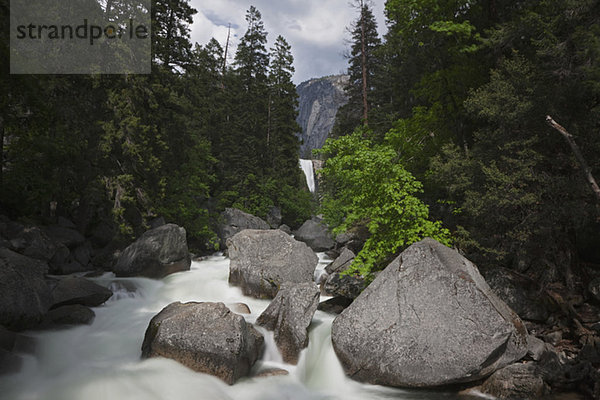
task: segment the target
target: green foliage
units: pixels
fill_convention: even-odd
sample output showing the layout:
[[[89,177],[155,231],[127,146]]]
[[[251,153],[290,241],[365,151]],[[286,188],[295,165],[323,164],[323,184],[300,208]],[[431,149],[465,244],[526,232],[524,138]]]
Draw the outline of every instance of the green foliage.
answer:
[[[551,115],[574,135],[594,174],[598,176],[600,143],[597,139],[600,105],[600,3],[586,0],[532,0],[512,2],[476,2],[468,0],[437,1],[433,0],[387,0],[385,9],[389,29],[377,53],[380,63],[372,79],[368,149],[387,148],[408,171],[424,183],[423,200],[430,205],[431,213],[452,230],[456,245],[479,265],[498,265],[514,268],[540,278],[553,279],[568,270],[578,257],[579,243],[589,235],[589,221],[598,219],[593,197],[570,150],[561,137],[544,124],[545,115]],[[327,203],[328,217],[337,226],[342,226],[353,211],[343,199],[350,195],[336,186],[360,175],[348,158],[348,177],[341,171],[329,174]],[[338,113],[339,136],[350,132],[357,122],[344,113]],[[384,185],[373,176],[366,186],[375,192]],[[339,161],[337,153],[331,147],[327,155]],[[366,218],[357,224],[367,225],[372,221]],[[357,148],[356,155],[365,151]]]
[[[422,191],[422,186],[402,165],[394,148],[386,144],[377,145],[365,137],[371,132],[358,128],[354,133],[335,140],[328,139],[321,153],[328,157],[322,173],[329,187],[322,202],[322,211],[326,221],[334,228],[334,234],[344,232],[357,225],[367,225],[370,236],[352,264],[352,271],[365,276],[384,267],[383,262],[403,248],[426,237],[432,237],[449,246],[450,234],[438,221],[430,221],[428,207],[417,197]]]

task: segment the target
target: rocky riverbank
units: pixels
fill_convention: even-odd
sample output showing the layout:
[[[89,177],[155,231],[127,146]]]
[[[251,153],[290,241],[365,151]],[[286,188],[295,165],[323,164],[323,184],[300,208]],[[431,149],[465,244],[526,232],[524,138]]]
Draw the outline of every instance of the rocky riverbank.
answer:
[[[486,393],[501,399],[535,399],[559,392],[575,391],[595,399],[600,398],[599,351],[600,312],[592,297],[573,302],[558,285],[536,294],[527,278],[502,269],[481,270],[457,252],[429,239],[410,246],[368,285],[366,279],[344,274],[360,247],[361,235],[353,234],[333,239],[319,220],[309,221],[292,236],[285,232],[238,210],[228,210],[221,230],[231,258],[228,281],[252,297],[274,299],[256,321],[245,321],[250,310],[244,305],[201,302],[173,303],[156,315],[148,325],[141,354],[144,358],[164,357],[173,359],[194,370],[214,375],[230,385],[250,374],[264,351],[264,328],[273,332],[274,341],[285,362],[295,364],[308,344],[312,319],[317,308],[339,313],[332,325],[333,346],[347,375],[359,381],[395,387],[432,388],[449,387],[472,393]],[[34,351],[34,342],[18,331],[90,323],[95,316],[92,308],[103,304],[113,292],[86,279],[84,270],[75,275],[56,275],[56,271],[70,271],[64,266],[76,262],[90,270],[96,270],[93,260],[98,250],[70,226],[29,227],[4,220],[0,226],[1,243],[0,254],[0,339],[1,373],[13,372],[20,367],[22,352]],[[135,242],[116,254],[109,270],[120,276],[144,276],[159,279],[174,272],[189,270],[191,262],[183,228],[167,224],[146,232]],[[316,274],[315,248],[338,256],[323,273]],[[88,263],[81,256],[81,247],[92,248]],[[318,305],[319,292],[335,297]]]

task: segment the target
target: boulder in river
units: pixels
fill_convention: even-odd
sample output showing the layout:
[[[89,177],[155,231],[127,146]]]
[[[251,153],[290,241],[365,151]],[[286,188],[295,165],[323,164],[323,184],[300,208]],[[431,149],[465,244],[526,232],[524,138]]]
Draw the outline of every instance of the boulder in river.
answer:
[[[77,304],[89,307],[95,307],[104,303],[113,295],[112,291],[91,281],[84,278],[73,277],[69,277],[59,281],[52,291],[52,309],[60,306]]]
[[[316,252],[326,251],[331,249],[336,245],[330,234],[326,225],[325,225],[320,221],[313,219],[306,221],[298,230],[293,233],[296,239],[305,243]]]
[[[246,229],[263,230],[269,230],[271,227],[267,222],[260,218],[237,209],[233,208],[227,208],[220,214],[221,222],[217,230],[223,247],[227,245],[227,240],[236,234]]]
[[[274,298],[281,285],[286,282],[301,283],[313,283],[313,274],[318,263],[318,259],[314,252],[305,244],[294,239],[280,230],[245,230],[228,239],[229,256],[231,261],[230,268],[229,283],[240,286],[244,294],[260,298]]]
[[[49,311],[46,317],[46,321],[50,324],[57,325],[80,325],[84,324],[89,325],[93,322],[95,315],[94,311],[88,307],[78,304],[67,305],[56,308]]]
[[[332,339],[335,351],[347,374],[354,379],[365,382],[398,387],[431,387],[478,380],[522,358],[527,352],[527,331],[519,317],[495,295],[472,263],[457,252],[431,239],[426,239],[409,247],[382,272],[361,294],[356,300],[335,319],[332,328]]]
[[[0,324],[11,330],[21,330],[33,327],[41,322],[50,305],[50,291],[44,278],[48,270],[47,264],[41,261],[21,255],[5,248],[0,248]]]
[[[292,364],[297,364],[301,349],[308,347],[308,328],[319,304],[319,290],[315,283],[304,283],[300,284],[284,283],[274,299],[257,320],[256,324],[274,332],[274,338],[285,362]]]
[[[185,229],[173,224],[167,224],[155,229],[149,230],[121,253],[113,270],[117,276],[141,276],[158,279],[162,278],[172,273],[189,270],[191,265],[191,257],[188,249]]]
[[[253,365],[261,356],[264,346],[264,338],[251,324],[247,324],[243,317],[230,311],[223,303],[181,303],[177,302],[169,305],[152,319],[146,331],[142,347],[142,358],[163,357],[175,360],[196,371],[216,376],[229,384],[233,384],[240,378],[248,375]]]

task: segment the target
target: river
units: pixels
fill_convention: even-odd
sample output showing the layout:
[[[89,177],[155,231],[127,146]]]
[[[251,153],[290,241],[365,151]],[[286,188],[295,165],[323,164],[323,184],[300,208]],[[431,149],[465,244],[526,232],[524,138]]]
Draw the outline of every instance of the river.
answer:
[[[116,293],[105,305],[95,308],[96,317],[92,325],[59,330],[26,333],[37,340],[35,355],[26,356],[24,367],[20,373],[0,377],[0,398],[8,400],[227,400],[342,400],[399,399],[409,400],[458,399],[456,394],[443,392],[408,391],[356,383],[345,376],[333,350],[330,333],[333,316],[320,311],[315,314],[311,327],[309,347],[302,352],[298,365],[294,366],[283,363],[270,333],[266,334],[267,347],[262,360],[257,363],[256,369],[282,368],[290,371],[289,375],[260,378],[244,378],[231,387],[214,377],[192,371],[174,361],[166,359],[140,359],[142,341],[149,320],[171,302],[205,301],[222,302],[228,305],[240,302],[247,304],[253,312],[245,318],[253,323],[269,304],[268,300],[259,300],[243,296],[240,289],[228,285],[229,260],[222,256],[214,256],[192,264],[191,270],[171,275],[160,281],[141,278],[116,278],[111,273],[92,280],[111,289]],[[319,254],[320,262],[316,274],[328,263],[323,254]]]

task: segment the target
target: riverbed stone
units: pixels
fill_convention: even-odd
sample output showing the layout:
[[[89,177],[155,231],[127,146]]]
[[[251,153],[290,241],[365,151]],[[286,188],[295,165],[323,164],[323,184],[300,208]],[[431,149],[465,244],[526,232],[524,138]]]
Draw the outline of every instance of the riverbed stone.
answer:
[[[95,317],[95,312],[88,307],[78,304],[74,304],[72,305],[67,305],[56,308],[49,311],[46,318],[49,324],[56,325],[90,325],[93,321]]]
[[[189,270],[191,265],[191,257],[188,249],[185,229],[174,224],[168,224],[146,232],[132,244],[121,253],[116,264],[113,269],[116,275],[121,277],[140,276],[159,279],[173,273]]]
[[[251,324],[247,324],[243,317],[230,311],[223,303],[181,303],[177,302],[169,305],[151,320],[146,331],[142,347],[142,358],[163,357],[173,359],[195,371],[216,376],[229,384],[233,384],[240,378],[248,375],[253,365],[260,357],[264,348],[264,338]]]
[[[314,219],[306,221],[298,230],[293,233],[296,239],[305,243],[316,252],[323,252],[331,249],[336,245],[326,225],[322,221]]]
[[[325,269],[328,274],[327,278],[322,285],[322,291],[327,295],[335,297],[341,297],[349,299],[354,299],[359,296],[362,291],[367,286],[367,282],[364,277],[353,274],[343,274],[350,266],[355,257],[354,252],[347,248],[343,248],[339,256],[331,263]]]
[[[500,400],[530,400],[541,399],[550,393],[550,388],[544,381],[534,362],[520,363],[510,365],[495,372],[487,379],[479,389],[483,393],[491,395]]]
[[[24,256],[5,248],[0,248],[0,324],[11,330],[21,330],[34,327],[41,322],[50,305],[50,291],[44,278],[48,271],[47,264],[39,260]]]
[[[294,239],[280,230],[244,230],[228,240],[230,263],[229,283],[241,287],[244,294],[260,298],[274,298],[281,285],[286,282],[301,283],[309,283],[313,282],[314,271],[318,263],[318,258],[312,250],[305,244]]]
[[[335,319],[332,328],[332,339],[335,351],[348,375],[358,381],[397,387],[431,387],[478,380],[522,358],[527,352],[527,331],[518,316],[494,294],[472,263],[457,252],[432,239],[426,239],[409,247],[382,272],[361,294],[356,300]]]
[[[89,280],[84,278],[72,277],[68,277],[59,281],[52,291],[52,308],[56,308],[61,306],[68,305],[78,304],[89,307],[94,307],[99,306],[105,302],[113,295],[112,291]]]
[[[262,326],[269,330],[274,331],[274,339],[282,355],[284,362],[292,364],[297,364],[301,350],[308,346],[308,329],[319,304],[319,289],[315,283],[304,283],[298,284],[284,283],[274,299],[256,321],[257,325]]]
[[[221,213],[220,217],[221,221],[218,227],[217,232],[221,241],[222,248],[223,247],[227,246],[227,240],[236,234],[246,229],[261,230],[269,230],[271,227],[267,222],[260,218],[235,208],[227,208]]]

